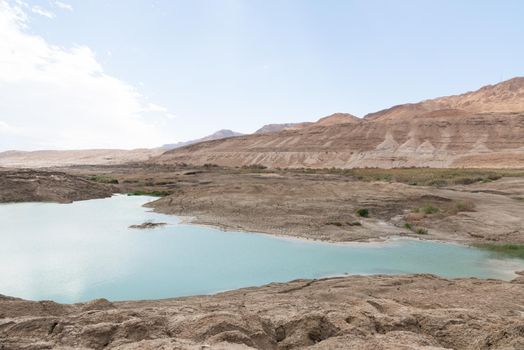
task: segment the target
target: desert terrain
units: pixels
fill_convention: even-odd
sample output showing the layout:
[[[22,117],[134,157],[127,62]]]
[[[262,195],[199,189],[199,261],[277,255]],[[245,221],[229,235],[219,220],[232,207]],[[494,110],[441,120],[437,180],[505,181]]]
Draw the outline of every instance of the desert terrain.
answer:
[[[322,170],[294,169],[280,170],[249,167],[233,168],[210,166],[136,165],[68,167],[59,169],[80,178],[98,180],[99,184],[108,183],[118,192],[156,195],[160,198],[147,205],[156,211],[184,217],[186,221],[231,230],[241,230],[335,242],[382,240],[388,237],[403,236],[466,243],[524,243],[524,170],[428,169],[362,169],[346,170],[328,169]],[[358,214],[360,210],[367,210],[367,215]]]
[[[315,280],[298,280],[283,284],[273,284],[212,295],[153,301],[110,302],[104,299],[81,304],[63,305],[48,301],[35,302],[0,296],[0,342],[2,349],[246,349],[362,349],[366,350],[387,349],[426,350],[449,349],[522,349],[524,345],[524,328],[523,311],[524,281],[522,276],[508,282],[493,280],[463,279],[448,280],[429,275],[410,275],[406,276],[356,276]]]
[[[116,302],[101,300],[69,305],[46,301],[28,301],[6,296],[0,297],[0,343],[4,349],[302,349],[520,349],[524,346],[523,318],[524,283],[521,276],[511,281],[468,279],[445,279],[430,275],[403,276],[353,276],[315,280],[300,280],[209,295],[164,300]],[[103,197],[112,192],[158,195],[162,197],[148,205],[161,212],[185,216],[196,223],[238,230],[252,230],[265,233],[336,242],[376,240],[394,236],[407,236],[483,245],[489,248],[523,243],[524,174],[521,170],[377,169],[345,170],[277,170],[254,168],[163,166],[148,164],[132,164],[116,166],[84,166],[39,170],[11,170],[3,172],[0,201],[12,201],[14,197],[24,201],[63,201]],[[64,190],[64,181],[78,191]],[[368,215],[359,216],[359,209],[368,209]]]
[[[214,164],[225,166],[263,165],[268,167],[297,168],[351,168],[374,167],[385,168],[408,167],[457,168],[509,168],[524,167],[524,78],[515,78],[495,85],[490,85],[473,92],[429,100],[414,104],[397,105],[389,109],[369,114],[360,119],[346,113],[337,113],[321,119],[314,123],[266,134],[256,134],[201,143],[167,152],[155,158],[155,162],[165,163]]]
[[[79,151],[3,152],[0,162],[0,202],[61,202],[101,198],[117,193],[158,197],[146,205],[158,212],[180,216],[187,222],[225,229],[339,243],[379,241],[398,236],[467,244],[517,259],[524,257],[524,78],[517,78],[472,92],[394,107],[359,118],[340,112],[311,123],[269,125],[252,134],[201,142],[167,151],[160,149],[126,151],[104,150]],[[208,295],[162,300],[111,302],[104,299],[69,305],[46,301],[25,301],[12,296],[0,296],[0,349],[411,349],[524,349],[524,283],[521,271],[513,280],[445,279],[430,275],[382,276],[350,276],[312,280],[299,280]]]

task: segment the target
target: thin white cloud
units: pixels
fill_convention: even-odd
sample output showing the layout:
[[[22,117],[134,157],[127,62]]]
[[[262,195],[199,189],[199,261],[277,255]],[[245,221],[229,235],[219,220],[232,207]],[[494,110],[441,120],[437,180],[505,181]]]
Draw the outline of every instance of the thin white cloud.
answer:
[[[55,18],[55,14],[54,13],[42,8],[42,7],[35,5],[31,7],[31,10],[32,12],[37,14],[48,18],[51,19]]]
[[[17,149],[55,148],[62,149],[95,148],[125,148],[148,147],[167,142],[170,138],[165,135],[166,123],[171,117],[166,108],[149,102],[132,86],[104,72],[93,51],[88,46],[79,46],[64,48],[52,45],[42,38],[27,32],[28,20],[24,7],[4,0],[0,0],[0,97],[0,149]]]
[[[162,106],[157,105],[153,103],[149,103],[147,106],[147,107],[146,111],[153,112],[166,113],[168,112],[167,108],[166,108]]]
[[[61,1],[55,1],[54,4],[58,7],[64,10],[70,11],[74,11],[73,6],[67,3],[65,3]]]
[[[15,135],[19,133],[19,130],[11,126],[5,122],[0,120],[0,134],[8,134]]]

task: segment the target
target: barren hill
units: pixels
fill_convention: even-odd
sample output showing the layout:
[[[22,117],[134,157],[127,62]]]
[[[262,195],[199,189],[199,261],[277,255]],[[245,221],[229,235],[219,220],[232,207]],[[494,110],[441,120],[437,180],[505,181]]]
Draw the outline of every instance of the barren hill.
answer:
[[[356,123],[360,122],[360,119],[350,114],[346,113],[335,113],[333,114],[319,119],[314,125],[319,126],[328,126],[337,124],[352,123]]]
[[[496,112],[500,113],[515,112],[520,112],[524,111],[524,77],[517,77],[495,85],[488,85],[483,87],[478,90],[458,95],[442,97],[424,101],[414,104],[406,104],[395,106],[391,108],[366,115],[364,119],[378,119],[409,118],[416,117],[432,111],[452,109],[473,113],[479,113]]]
[[[278,132],[284,130],[289,130],[300,129],[312,124],[312,123],[308,122],[304,122],[302,123],[295,123],[273,124],[269,124],[265,125],[261,128],[255,131],[255,134],[259,134],[270,133]]]
[[[336,167],[344,168],[361,167],[496,167],[507,168],[524,166],[524,78],[515,78],[496,85],[486,86],[476,91],[454,96],[443,97],[414,104],[406,104],[368,115],[361,120],[350,115],[336,114],[304,128],[268,134],[255,134],[228,139],[201,143],[168,152],[152,160],[161,163],[184,163],[199,164],[212,163],[220,165],[235,166],[259,164],[271,167],[309,167],[313,168]]]

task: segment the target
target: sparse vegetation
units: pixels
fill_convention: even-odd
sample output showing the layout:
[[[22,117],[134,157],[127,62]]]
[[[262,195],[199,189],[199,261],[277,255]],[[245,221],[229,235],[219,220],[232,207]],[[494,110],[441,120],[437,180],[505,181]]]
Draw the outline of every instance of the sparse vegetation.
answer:
[[[449,210],[450,214],[456,214],[459,212],[468,212],[475,211],[475,205],[473,202],[469,201],[459,201],[461,202],[456,202],[453,207]]]
[[[119,182],[117,179],[105,176],[99,175],[94,175],[89,178],[90,181],[92,181],[100,183],[114,184],[118,184]]]
[[[333,222],[327,222],[326,225],[331,225],[339,227],[341,227],[345,224],[341,222],[335,221],[331,221]],[[361,226],[362,224],[358,221],[354,221],[352,222],[347,222],[345,223],[348,226]]]
[[[360,208],[356,210],[356,213],[358,216],[366,218],[369,217],[369,209],[365,208]]]
[[[424,228],[420,227],[415,227],[410,223],[406,222],[403,226],[404,228],[413,232],[420,235],[426,235],[428,234],[428,230]]]
[[[259,164],[250,164],[252,165],[246,165],[241,167],[244,169],[261,170],[267,169],[267,167],[263,165]]]
[[[498,254],[503,255],[510,257],[519,258],[524,259],[524,244],[504,244],[484,243],[474,245],[475,247],[493,252]]]
[[[417,234],[422,235],[426,235],[428,234],[428,230],[424,228],[416,228],[414,232]]]
[[[431,205],[432,204],[427,204],[421,208],[421,210],[424,214],[429,215],[437,213],[441,210],[440,209]]]
[[[414,213],[420,213],[428,215],[434,214],[439,212],[440,210],[440,209],[430,204],[425,204],[424,206],[420,207],[413,208],[412,211]]]
[[[416,186],[427,186],[440,187],[454,185],[467,185],[479,182],[488,182],[497,180],[503,177],[524,177],[524,171],[517,169],[446,169],[424,168],[403,168],[387,169],[371,168],[349,169],[330,168],[328,169],[304,169],[298,170],[305,173],[321,173],[338,174],[352,177],[357,180],[364,181],[375,181],[398,182]]]
[[[417,213],[422,215],[421,219],[429,215],[434,215],[438,213],[442,216],[455,215],[460,212],[470,212],[475,211],[475,204],[471,201],[457,201],[459,202],[444,203],[440,203],[438,208],[435,204],[426,204],[420,207],[416,207],[411,210],[412,213]]]

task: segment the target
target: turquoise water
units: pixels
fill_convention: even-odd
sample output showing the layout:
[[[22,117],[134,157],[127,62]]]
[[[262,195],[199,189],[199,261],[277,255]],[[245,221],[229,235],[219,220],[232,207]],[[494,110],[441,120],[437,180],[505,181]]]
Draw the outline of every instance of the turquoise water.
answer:
[[[29,299],[49,299],[61,302],[77,302],[103,297],[111,300],[154,299],[214,292],[300,278],[310,278],[346,274],[380,274],[431,273],[449,277],[513,278],[513,270],[524,269],[522,260],[503,260],[483,251],[458,245],[409,240],[396,240],[383,243],[367,243],[340,245],[279,238],[258,234],[222,231],[199,226],[179,224],[176,217],[154,213],[141,205],[153,199],[143,196],[131,197],[119,195],[112,198],[77,202],[72,204],[28,203],[0,205],[0,293]],[[170,223],[166,227],[149,230],[128,229],[129,225],[142,223],[147,220]]]

